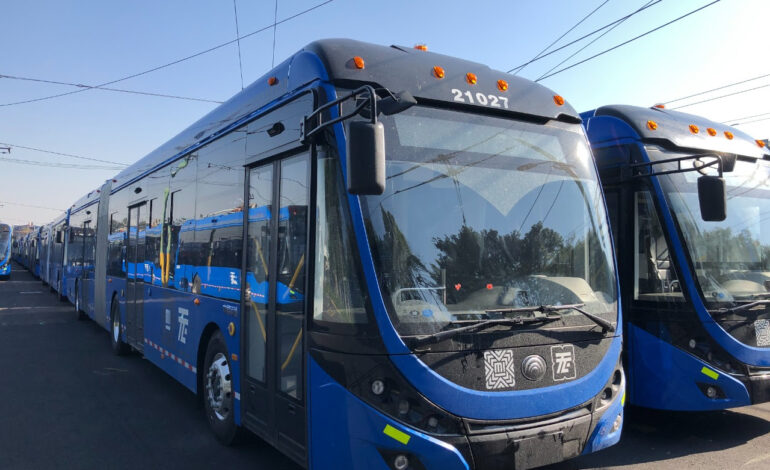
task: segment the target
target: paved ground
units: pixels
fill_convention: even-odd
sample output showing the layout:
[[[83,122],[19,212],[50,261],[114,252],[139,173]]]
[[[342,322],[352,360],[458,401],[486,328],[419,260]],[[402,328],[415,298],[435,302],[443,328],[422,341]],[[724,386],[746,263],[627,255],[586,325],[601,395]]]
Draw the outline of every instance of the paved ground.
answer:
[[[0,281],[0,469],[102,468],[158,468],[297,469],[290,461],[255,437],[235,448],[224,448],[215,441],[193,395],[161,371],[137,355],[118,357],[111,355],[107,333],[91,321],[77,322],[71,305],[58,302],[49,289],[16,266],[10,281]],[[770,468],[770,404],[723,412],[663,414],[647,411],[629,410],[620,444],[604,451],[547,468],[553,470],[600,469],[733,469],[750,470]]]

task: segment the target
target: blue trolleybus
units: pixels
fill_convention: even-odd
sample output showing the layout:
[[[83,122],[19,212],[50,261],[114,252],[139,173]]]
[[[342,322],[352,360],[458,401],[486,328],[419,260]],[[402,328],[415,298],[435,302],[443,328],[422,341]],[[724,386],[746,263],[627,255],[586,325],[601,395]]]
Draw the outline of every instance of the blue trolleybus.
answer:
[[[625,323],[625,365],[629,378],[629,399],[632,404],[653,408],[675,410],[712,410],[770,401],[770,211],[770,154],[761,141],[757,141],[736,129],[692,115],[664,109],[627,106],[606,106],[582,114],[604,187],[616,247]]]
[[[0,223],[0,279],[8,279],[11,274],[12,255],[13,235],[13,229],[12,225]]]
[[[470,62],[410,48],[376,46],[348,40],[326,40],[309,45],[192,126],[73,205],[69,212],[40,232],[47,249],[41,272],[75,304],[78,312],[108,329],[116,354],[133,348],[201,397],[212,430],[221,442],[230,443],[246,428],[308,468],[455,469],[524,469],[555,462],[612,445],[620,438],[625,383],[620,358],[622,336],[615,270],[603,195],[579,116],[563,99],[537,84]],[[63,253],[53,249],[64,240]]]

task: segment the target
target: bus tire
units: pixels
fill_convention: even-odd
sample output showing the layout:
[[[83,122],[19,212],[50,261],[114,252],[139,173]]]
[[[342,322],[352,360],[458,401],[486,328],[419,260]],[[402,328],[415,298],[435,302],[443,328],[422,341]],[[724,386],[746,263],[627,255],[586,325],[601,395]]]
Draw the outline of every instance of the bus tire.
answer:
[[[111,306],[111,314],[110,318],[111,324],[110,333],[110,337],[112,349],[115,355],[126,355],[129,351],[129,346],[121,339],[121,334],[120,313],[118,304],[114,299]]]
[[[204,410],[211,429],[218,441],[225,445],[231,445],[239,441],[243,431],[235,424],[234,395],[231,367],[225,342],[220,331],[215,331],[209,340],[204,361],[202,388]]]
[[[82,321],[87,319],[87,315],[85,313],[82,309],[80,303],[80,287],[79,283],[75,283],[75,300],[74,304],[77,321],[78,320]]]

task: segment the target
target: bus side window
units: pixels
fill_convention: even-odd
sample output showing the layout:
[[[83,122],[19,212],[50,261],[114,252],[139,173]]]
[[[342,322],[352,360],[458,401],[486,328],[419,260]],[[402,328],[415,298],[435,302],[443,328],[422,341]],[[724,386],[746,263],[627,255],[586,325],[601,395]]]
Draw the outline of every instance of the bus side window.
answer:
[[[314,306],[313,318],[316,325],[321,326],[326,322],[338,324],[362,325],[368,322],[366,291],[355,248],[355,239],[350,221],[345,188],[339,183],[345,180],[342,176],[338,158],[333,155],[320,154],[318,163],[317,178],[318,184],[316,236]]]
[[[645,191],[635,193],[634,242],[635,263],[634,296],[635,300],[663,302],[683,302],[684,299],[677,276],[676,271],[659,218],[650,193]]]

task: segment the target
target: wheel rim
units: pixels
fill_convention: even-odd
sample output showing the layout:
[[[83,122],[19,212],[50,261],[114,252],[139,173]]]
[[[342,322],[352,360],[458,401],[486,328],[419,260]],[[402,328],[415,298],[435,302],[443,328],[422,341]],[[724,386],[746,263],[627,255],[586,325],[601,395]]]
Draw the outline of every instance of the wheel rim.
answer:
[[[229,417],[231,411],[232,391],[232,384],[229,365],[224,354],[220,352],[215,355],[211,364],[208,369],[206,377],[206,392],[207,402],[211,411],[218,420],[223,421]]]

